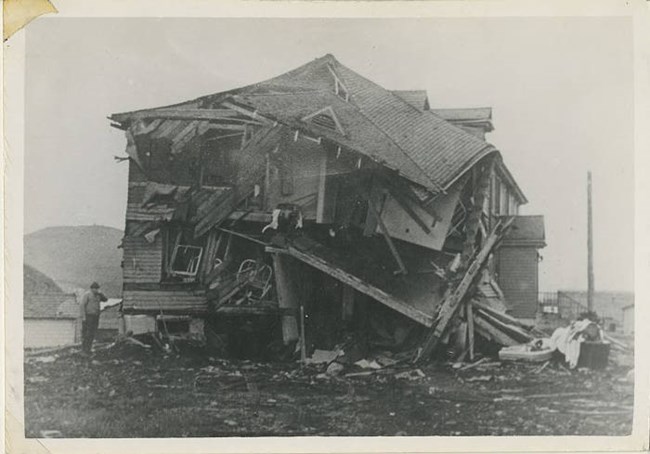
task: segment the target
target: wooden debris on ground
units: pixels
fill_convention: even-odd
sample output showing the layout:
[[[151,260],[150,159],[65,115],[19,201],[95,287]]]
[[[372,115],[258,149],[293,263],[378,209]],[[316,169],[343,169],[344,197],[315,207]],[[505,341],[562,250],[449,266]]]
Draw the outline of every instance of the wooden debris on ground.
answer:
[[[474,358],[476,345],[475,335],[478,334],[483,339],[504,346],[513,346],[527,343],[532,341],[538,333],[533,331],[533,327],[525,324],[511,316],[483,302],[477,298],[477,288],[481,275],[487,267],[490,255],[500,243],[505,233],[512,223],[513,218],[499,222],[485,238],[480,249],[473,257],[470,264],[456,281],[452,277],[431,329],[423,341],[414,360],[416,362],[427,360],[436,349],[441,341],[447,337],[453,320],[460,317],[462,326],[466,331],[466,344],[463,339],[462,349],[456,360],[463,362],[468,354],[471,362]]]

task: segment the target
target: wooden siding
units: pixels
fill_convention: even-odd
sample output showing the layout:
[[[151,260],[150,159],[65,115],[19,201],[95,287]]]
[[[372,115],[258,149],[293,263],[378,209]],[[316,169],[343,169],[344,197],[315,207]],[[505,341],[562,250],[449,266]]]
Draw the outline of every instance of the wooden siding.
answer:
[[[123,281],[126,283],[156,283],[161,281],[162,275],[163,246],[162,243],[162,232],[155,236],[154,242],[150,243],[142,236],[133,237],[131,236],[125,236],[123,240]]]
[[[507,306],[513,316],[520,318],[534,318],[537,310],[538,280],[538,253],[535,247],[506,247],[502,246],[497,253],[497,263],[498,283],[505,297]]]
[[[73,319],[24,319],[24,348],[32,348],[55,347],[75,344],[75,336],[77,325],[77,321]]]
[[[154,205],[150,207],[143,207],[142,203],[147,184],[142,182],[129,182],[128,188],[126,219],[133,221],[145,221],[170,220],[175,210],[175,207],[168,207],[165,205]],[[179,187],[180,190],[187,190],[187,186]]]
[[[169,311],[198,312],[203,312],[207,311],[207,302],[205,296],[197,292],[177,290],[169,291],[162,290],[154,291],[131,291],[125,290],[123,297],[123,308],[125,311],[144,312],[153,312],[157,313]]]

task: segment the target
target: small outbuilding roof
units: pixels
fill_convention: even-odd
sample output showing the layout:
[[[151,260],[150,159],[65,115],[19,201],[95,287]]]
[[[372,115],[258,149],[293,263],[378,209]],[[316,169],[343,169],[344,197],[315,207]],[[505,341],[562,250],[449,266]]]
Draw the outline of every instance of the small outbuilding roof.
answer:
[[[29,295],[24,298],[24,303],[23,308],[24,318],[33,319],[75,319],[78,315],[78,306],[75,294],[57,293],[46,293],[35,295]]]

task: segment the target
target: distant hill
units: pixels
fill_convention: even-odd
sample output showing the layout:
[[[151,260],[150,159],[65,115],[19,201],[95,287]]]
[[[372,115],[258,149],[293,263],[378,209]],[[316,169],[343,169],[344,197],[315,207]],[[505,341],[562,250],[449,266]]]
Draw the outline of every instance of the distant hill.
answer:
[[[24,283],[23,288],[24,292],[24,296],[31,295],[37,295],[58,293],[63,294],[63,290],[48,276],[30,266],[25,264],[24,267]]]
[[[120,266],[123,252],[118,248],[124,232],[111,227],[92,225],[94,226],[71,226],[49,227],[24,236],[24,262],[28,265],[50,277],[67,293],[79,288],[87,289],[93,281],[99,282],[108,297],[121,297],[122,279],[122,270]]]

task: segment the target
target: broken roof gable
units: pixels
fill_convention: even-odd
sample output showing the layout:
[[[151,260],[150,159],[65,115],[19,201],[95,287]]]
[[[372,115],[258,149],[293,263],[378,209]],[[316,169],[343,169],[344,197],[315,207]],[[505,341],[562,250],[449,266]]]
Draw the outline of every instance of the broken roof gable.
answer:
[[[285,94],[281,96],[251,94],[247,93],[233,96],[237,101],[250,105],[261,113],[291,127],[304,130],[313,135],[322,137],[366,156],[399,173],[408,179],[424,187],[431,188],[431,182],[421,169],[415,165],[405,152],[398,147],[391,139],[364,116],[359,114],[358,109],[353,105],[345,101],[332,92],[322,91]],[[345,134],[323,128],[310,122],[302,121],[309,115],[328,106],[332,108]]]
[[[486,155],[497,151],[491,145],[471,135],[434,114],[417,108],[397,95],[383,88],[339,63],[332,55],[328,54],[269,80],[240,88],[203,97],[177,106],[182,109],[194,108],[215,109],[222,103],[233,98],[250,105],[274,119],[296,128],[304,127],[305,123],[299,120],[319,109],[331,104],[349,139],[346,143],[339,135],[332,137],[323,132],[323,128],[317,128],[316,132],[333,141],[369,156],[374,160],[400,172],[402,176],[435,192],[446,190],[468,169]],[[130,120],[129,113],[112,115],[111,119],[123,123]],[[292,103],[300,103],[305,108],[301,109]]]
[[[308,88],[331,92],[335,91],[337,80],[342,83],[349,98],[347,103],[355,106],[361,114],[410,160],[426,177],[429,183],[423,185],[437,192],[448,189],[460,175],[483,157],[496,150],[493,146],[471,135],[430,112],[422,111],[392,92],[367,79],[338,62],[332,55],[328,54],[302,66],[258,85],[265,84],[293,85],[297,88]],[[416,182],[420,182],[411,173],[403,172],[404,176]]]
[[[398,96],[340,64],[332,58],[334,67],[349,90],[351,102],[356,104],[361,112],[390,137],[427,175],[434,184],[440,188],[447,189],[460,175],[483,157],[497,150],[489,144],[476,138],[459,128],[429,112],[422,112]]]

